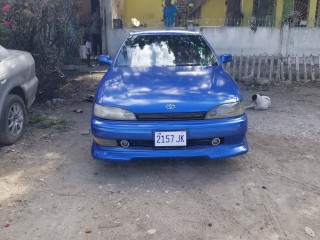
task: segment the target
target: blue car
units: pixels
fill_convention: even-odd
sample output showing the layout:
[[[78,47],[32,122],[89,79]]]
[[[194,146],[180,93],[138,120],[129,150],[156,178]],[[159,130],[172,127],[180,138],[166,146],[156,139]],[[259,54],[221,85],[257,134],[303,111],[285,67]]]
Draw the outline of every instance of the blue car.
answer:
[[[247,117],[244,110],[243,98],[235,81],[223,68],[222,64],[232,60],[232,56],[226,53],[218,58],[205,38],[199,33],[188,31],[150,31],[131,33],[125,40],[119,50],[114,61],[106,54],[99,57],[100,61],[111,66],[102,79],[96,92],[91,122],[91,127],[93,136],[92,153],[93,158],[105,161],[129,161],[134,159],[175,157],[180,158],[197,157],[215,159],[231,157],[247,153],[248,147],[246,139],[247,123]]]

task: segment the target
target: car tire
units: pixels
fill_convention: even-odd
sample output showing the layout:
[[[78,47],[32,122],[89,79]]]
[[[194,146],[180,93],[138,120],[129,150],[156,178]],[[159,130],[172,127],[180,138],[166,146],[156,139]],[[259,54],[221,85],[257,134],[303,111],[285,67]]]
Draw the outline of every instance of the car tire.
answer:
[[[9,145],[14,143],[18,141],[21,136],[23,132],[26,121],[27,116],[25,104],[21,97],[15,95],[9,94],[6,99],[4,103],[2,112],[0,120],[0,143]]]

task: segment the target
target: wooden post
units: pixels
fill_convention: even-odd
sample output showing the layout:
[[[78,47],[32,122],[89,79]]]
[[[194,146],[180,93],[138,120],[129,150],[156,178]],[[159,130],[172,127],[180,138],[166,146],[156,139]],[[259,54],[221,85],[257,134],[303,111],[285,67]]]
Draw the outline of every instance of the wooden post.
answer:
[[[289,81],[291,84],[292,80],[292,75],[291,60],[291,56],[288,56],[288,61],[287,59],[288,63],[288,75]]]
[[[280,66],[281,72],[281,80],[284,81],[285,81],[285,75],[284,66],[284,62],[282,58],[281,59],[281,68]]]
[[[257,76],[257,80],[260,80],[261,71],[261,67],[262,57],[261,54],[258,59],[258,63]]]
[[[248,56],[246,57],[245,68],[245,76],[248,76],[249,72],[249,61],[250,57]]]
[[[269,77],[269,81],[272,82],[273,80],[273,76],[274,62],[274,55],[272,55],[271,58],[270,68]]]
[[[240,56],[239,71],[239,75],[238,79],[240,82],[242,75],[242,69],[243,57],[241,54]]]
[[[256,59],[255,55],[253,55],[252,65],[251,68],[252,66],[251,71],[251,75],[254,79],[255,68],[255,65]]]
[[[277,69],[276,76],[276,80],[280,82],[280,74],[281,68],[280,70],[281,66],[281,63],[280,65],[281,60],[281,56],[282,55],[278,56],[277,63]]]
[[[307,74],[307,60],[305,56],[303,54],[303,58],[304,70],[304,81],[307,82],[308,81]]]
[[[296,61],[296,78],[297,82],[300,82],[300,74],[299,67],[300,67],[299,64],[300,66],[299,58],[297,55],[295,59]]]
[[[237,57],[235,54],[233,61],[233,66],[232,77],[235,78],[236,78],[236,69],[237,61]]]
[[[267,71],[268,67],[267,69],[268,63],[268,57],[269,56],[265,55],[264,64],[265,65],[263,69],[264,73],[263,71],[263,78],[266,79],[267,77]]]
[[[315,81],[315,75],[314,60],[314,56],[311,55],[310,57],[311,59],[311,80],[314,81]]]
[[[230,68],[231,63],[229,61],[226,65],[227,72],[230,74],[231,66]]]

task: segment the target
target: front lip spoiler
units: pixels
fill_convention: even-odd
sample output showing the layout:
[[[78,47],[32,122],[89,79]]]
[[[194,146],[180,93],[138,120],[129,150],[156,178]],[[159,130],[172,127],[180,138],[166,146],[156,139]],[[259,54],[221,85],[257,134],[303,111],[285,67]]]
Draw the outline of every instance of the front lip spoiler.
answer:
[[[137,159],[172,158],[195,158],[218,159],[234,157],[239,155],[246,154],[249,149],[246,138],[244,138],[243,142],[239,144],[229,145],[222,145],[211,147],[197,147],[191,148],[187,150],[183,149],[177,149],[153,150],[140,148],[135,150],[124,148],[118,147],[114,148],[110,147],[104,147],[94,142],[93,141],[91,153],[93,157],[98,160],[110,162],[128,162]]]

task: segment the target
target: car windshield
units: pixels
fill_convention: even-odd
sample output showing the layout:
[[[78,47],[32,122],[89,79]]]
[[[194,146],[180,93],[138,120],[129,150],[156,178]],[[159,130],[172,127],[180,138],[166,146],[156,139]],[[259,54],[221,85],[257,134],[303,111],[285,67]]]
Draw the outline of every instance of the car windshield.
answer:
[[[140,67],[167,66],[209,66],[216,65],[217,61],[211,49],[208,44],[201,35],[163,35],[141,35],[128,37],[122,47],[115,62],[115,66]]]

